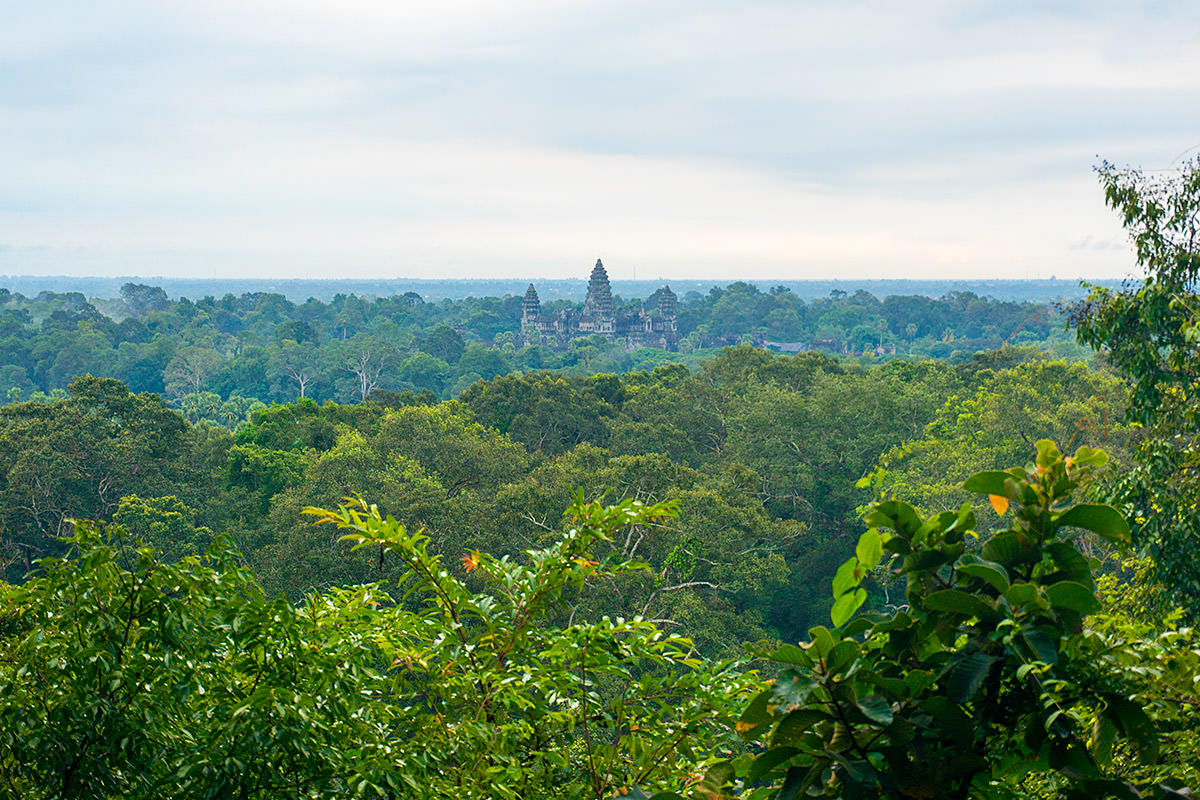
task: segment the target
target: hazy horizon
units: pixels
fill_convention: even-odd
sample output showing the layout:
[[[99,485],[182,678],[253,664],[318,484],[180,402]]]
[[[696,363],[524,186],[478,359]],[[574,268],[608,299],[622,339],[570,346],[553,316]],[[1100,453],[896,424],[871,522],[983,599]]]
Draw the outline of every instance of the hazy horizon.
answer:
[[[296,303],[312,297],[326,301],[339,293],[366,296],[392,296],[413,290],[429,302],[470,297],[521,296],[529,284],[534,284],[543,302],[562,300],[583,301],[589,283],[586,277],[393,278],[389,279],[321,278],[219,278],[152,276],[0,276],[0,288],[33,297],[42,291],[79,292],[90,298],[116,299],[126,281],[161,287],[171,298],[234,295],[264,291],[281,294]],[[1119,280],[1098,278],[1058,278],[1023,280],[1000,279],[906,279],[902,278],[797,280],[738,278],[712,279],[670,279],[658,277],[643,279],[612,279],[613,294],[624,299],[645,298],[667,283],[683,298],[693,291],[705,295],[714,287],[723,288],[738,282],[749,283],[765,293],[781,285],[805,301],[827,297],[834,289],[851,293],[863,289],[882,299],[888,295],[922,295],[936,298],[952,291],[967,291],[996,299],[1046,303],[1083,297],[1086,293],[1080,282],[1118,287]]]

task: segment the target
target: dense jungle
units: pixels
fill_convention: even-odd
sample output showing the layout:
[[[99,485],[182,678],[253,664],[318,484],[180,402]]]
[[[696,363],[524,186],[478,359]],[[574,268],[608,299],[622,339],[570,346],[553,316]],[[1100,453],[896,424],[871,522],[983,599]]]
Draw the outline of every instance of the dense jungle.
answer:
[[[1189,797],[1200,776],[1198,608],[1196,480],[1200,163],[1172,182],[1102,166],[1107,201],[1122,215],[1147,278],[1063,308],[955,293],[938,299],[839,293],[812,302],[742,282],[680,299],[680,352],[628,348],[599,336],[574,340],[566,350],[518,346],[519,296],[425,303],[417,294],[294,303],[274,293],[172,300],[160,287],[129,283],[111,300],[74,293],[0,294],[0,553],[0,791],[14,797],[250,797],[678,798]],[[811,345],[776,353],[766,342]]]

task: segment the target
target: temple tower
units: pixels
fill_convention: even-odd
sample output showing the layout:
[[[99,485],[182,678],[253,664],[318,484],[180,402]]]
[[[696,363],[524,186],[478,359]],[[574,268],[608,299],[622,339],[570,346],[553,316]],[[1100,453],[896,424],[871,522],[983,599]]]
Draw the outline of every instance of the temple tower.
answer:
[[[611,320],[615,317],[615,308],[608,277],[602,261],[598,259],[591,273],[583,312],[584,316],[591,316],[598,319]]]
[[[532,282],[528,287],[524,296],[522,310],[522,327],[536,323],[540,318],[540,299]]]
[[[659,305],[659,311],[661,316],[665,319],[675,320],[677,316],[677,297],[667,284],[661,291]]]

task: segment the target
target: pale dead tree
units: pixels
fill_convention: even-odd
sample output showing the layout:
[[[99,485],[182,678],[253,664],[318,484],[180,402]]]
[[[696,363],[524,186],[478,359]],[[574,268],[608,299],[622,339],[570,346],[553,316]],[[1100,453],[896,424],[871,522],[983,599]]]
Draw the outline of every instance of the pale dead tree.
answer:
[[[294,365],[288,365],[284,367],[284,373],[297,385],[299,393],[299,398],[305,398],[307,390],[311,383],[315,380],[316,376],[310,372],[309,367]]]
[[[292,340],[284,340],[272,361],[275,375],[279,378],[286,378],[296,385],[300,398],[304,398],[319,376],[319,372],[314,363],[317,355],[314,347],[302,345]]]
[[[374,360],[370,349],[362,349],[346,369],[359,379],[360,399],[365,402],[368,395],[378,384],[381,375],[386,366],[383,359]]]
[[[218,352],[210,348],[193,346],[180,349],[169,363],[164,371],[167,392],[177,398],[190,393],[199,393],[207,379],[220,369],[223,359]]]

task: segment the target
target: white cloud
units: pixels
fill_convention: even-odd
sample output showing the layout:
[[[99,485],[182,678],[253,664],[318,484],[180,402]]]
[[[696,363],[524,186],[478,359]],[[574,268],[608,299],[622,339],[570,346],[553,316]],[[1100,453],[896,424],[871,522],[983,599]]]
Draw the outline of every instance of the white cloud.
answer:
[[[1127,253],[1078,243],[1123,240],[1089,171],[1097,156],[1158,167],[1200,140],[1200,10],[1192,4],[891,3],[691,2],[450,0],[439,4],[289,0],[163,4],[126,2],[25,4],[0,32],[0,240],[16,246],[0,257],[2,270],[126,271],[132,262],[169,275],[209,264],[221,274],[306,272],[369,275],[577,274],[598,252],[614,265],[674,277],[731,277],[1120,275],[1129,266]]]

